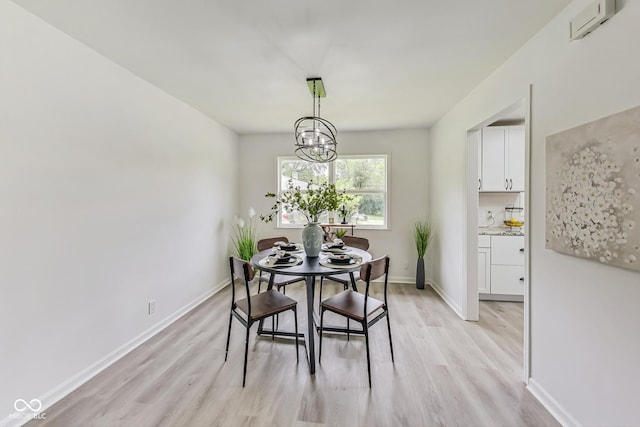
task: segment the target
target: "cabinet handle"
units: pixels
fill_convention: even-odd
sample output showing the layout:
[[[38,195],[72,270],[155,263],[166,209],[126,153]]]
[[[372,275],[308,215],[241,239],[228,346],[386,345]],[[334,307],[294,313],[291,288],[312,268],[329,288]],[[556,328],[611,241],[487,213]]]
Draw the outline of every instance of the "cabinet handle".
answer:
[[[519,280],[519,281],[524,282],[525,281],[524,277],[521,277]]]
[[[512,190],[513,188],[513,184],[512,179],[509,179],[510,187],[509,189]]]
[[[509,183],[507,178],[505,181],[505,189],[508,190],[509,188]]]
[[[479,181],[479,185],[478,190],[481,190],[481,179],[477,180]]]
[[[523,248],[519,249],[520,254],[521,253],[524,253],[526,251],[524,250],[526,249]]]

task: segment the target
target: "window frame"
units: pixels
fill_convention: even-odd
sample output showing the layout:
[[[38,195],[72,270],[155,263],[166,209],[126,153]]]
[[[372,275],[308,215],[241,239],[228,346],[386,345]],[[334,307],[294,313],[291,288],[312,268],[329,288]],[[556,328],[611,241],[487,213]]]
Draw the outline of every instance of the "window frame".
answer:
[[[380,190],[370,189],[346,190],[346,194],[363,195],[369,194],[376,195],[382,195],[384,203],[384,214],[383,223],[379,225],[355,224],[358,229],[385,230],[389,230],[389,190],[390,187],[389,182],[390,177],[389,168],[389,154],[373,154],[369,155],[361,154],[358,155],[342,155],[335,161],[328,164],[328,182],[335,184],[336,180],[337,170],[335,162],[345,159],[382,159],[384,163],[384,188]],[[282,171],[282,163],[289,161],[301,161],[295,156],[278,156],[276,160],[277,173],[276,182],[277,194],[282,194],[284,184],[288,182],[283,182]],[[281,214],[277,215],[276,228],[281,228],[285,229],[294,228],[303,228],[304,224],[283,224]],[[340,212],[335,212],[338,216]],[[307,189],[301,189],[303,192]],[[337,188],[341,191],[343,189]]]

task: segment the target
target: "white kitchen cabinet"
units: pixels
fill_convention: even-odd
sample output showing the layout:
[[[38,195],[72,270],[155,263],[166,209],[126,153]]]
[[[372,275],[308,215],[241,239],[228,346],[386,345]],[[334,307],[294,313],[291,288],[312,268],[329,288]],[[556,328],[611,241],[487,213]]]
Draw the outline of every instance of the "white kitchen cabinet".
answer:
[[[491,266],[490,262],[491,258],[491,248],[478,247],[478,293],[491,293]]]
[[[490,289],[492,294],[516,295],[524,295],[524,263],[525,257],[524,240],[524,236],[491,236],[491,285]]]
[[[491,265],[491,293],[495,294],[510,295],[524,295],[524,267],[520,266],[502,265]]]
[[[482,128],[481,158],[480,191],[492,192],[503,192],[507,191],[520,192],[524,191],[525,135],[523,126],[495,126]]]
[[[487,235],[478,235],[478,293],[490,293],[491,291],[491,236]]]
[[[509,179],[509,191],[522,192],[525,190],[525,131],[523,126],[513,126],[507,128],[507,139],[508,143],[506,147],[505,178]]]
[[[491,236],[492,264],[501,265],[509,265],[524,266],[524,236],[498,236]]]

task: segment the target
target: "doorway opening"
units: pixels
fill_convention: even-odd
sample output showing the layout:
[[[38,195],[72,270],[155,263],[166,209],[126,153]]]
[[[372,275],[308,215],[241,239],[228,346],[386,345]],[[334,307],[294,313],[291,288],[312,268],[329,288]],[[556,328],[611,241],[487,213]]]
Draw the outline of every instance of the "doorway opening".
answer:
[[[529,327],[529,224],[530,198],[529,191],[530,149],[530,89],[528,94],[467,131],[466,192],[466,242],[467,276],[464,303],[465,319],[478,321],[481,314],[479,300],[523,302],[519,312],[523,312],[523,364],[524,382],[528,383],[530,362],[529,347],[530,334]],[[483,311],[498,303],[484,303]]]

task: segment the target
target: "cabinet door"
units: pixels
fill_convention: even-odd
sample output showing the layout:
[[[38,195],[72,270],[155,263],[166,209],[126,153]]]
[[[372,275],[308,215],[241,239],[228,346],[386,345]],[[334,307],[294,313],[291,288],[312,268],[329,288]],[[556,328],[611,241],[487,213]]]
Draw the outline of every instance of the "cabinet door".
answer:
[[[510,265],[523,266],[525,257],[524,250],[524,236],[491,236],[491,265]]]
[[[525,183],[525,131],[523,126],[516,126],[507,128],[506,161],[505,165],[506,169],[506,177],[509,181],[509,191],[520,192],[524,191]]]
[[[496,294],[519,295],[524,295],[524,266],[499,265],[491,265],[491,293]]]
[[[491,276],[490,253],[490,248],[478,248],[478,293],[491,293]]]
[[[482,129],[482,191],[506,191],[505,176],[505,143],[506,131],[504,127],[487,127]]]

